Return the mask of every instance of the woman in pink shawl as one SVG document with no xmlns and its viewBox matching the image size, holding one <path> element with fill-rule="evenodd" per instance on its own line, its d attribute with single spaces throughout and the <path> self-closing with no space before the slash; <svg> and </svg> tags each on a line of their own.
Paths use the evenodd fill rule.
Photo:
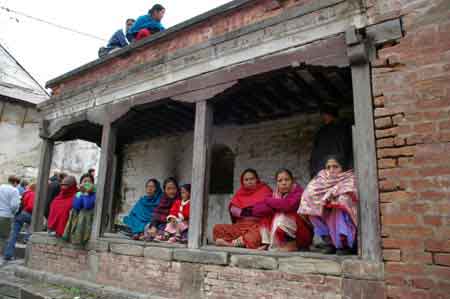
<svg viewBox="0 0 450 299">
<path fill-rule="evenodd" d="M 303 195 L 298 213 L 301 215 L 308 215 L 311 222 L 313 223 L 315 234 L 321 237 L 325 244 L 316 246 L 321 253 L 330 254 L 336 253 L 342 255 L 355 253 L 356 245 L 358 220 L 357 222 L 358 196 L 353 171 L 346 169 L 346 164 L 340 156 L 329 156 L 326 160 L 325 169 L 319 172 L 315 178 L 309 183 Z"/>
<path fill-rule="evenodd" d="M 261 221 L 260 231 L 262 242 L 266 249 L 277 251 L 296 251 L 300 249 L 308 250 L 312 242 L 313 235 L 312 226 L 304 217 L 300 216 L 296 213 L 300 203 L 303 190 L 299 184 L 295 183 L 292 173 L 286 169 L 282 169 L 277 172 L 276 177 L 277 188 L 273 194 L 260 203 L 251 208 L 249 212 L 252 216 L 265 218 Z"/>
</svg>

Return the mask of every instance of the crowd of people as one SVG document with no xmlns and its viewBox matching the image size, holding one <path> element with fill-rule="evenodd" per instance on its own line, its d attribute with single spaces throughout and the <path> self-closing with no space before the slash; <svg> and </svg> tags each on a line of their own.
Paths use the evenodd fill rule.
<svg viewBox="0 0 450 299">
<path fill-rule="evenodd" d="M 148 12 L 147 14 L 141 16 L 136 20 L 132 18 L 127 19 L 125 25 L 125 29 L 120 29 L 115 32 L 110 39 L 106 47 L 100 47 L 98 54 L 100 58 L 101 58 L 114 51 L 125 47 L 131 43 L 138 41 L 158 32 L 164 31 L 165 29 L 161 22 L 165 13 L 165 8 L 159 4 L 155 4 Z"/>
<path fill-rule="evenodd" d="M 232 224 L 216 224 L 213 228 L 213 241 L 217 246 L 238 247 L 252 249 L 282 251 L 312 250 L 327 254 L 353 254 L 357 251 L 358 209 L 358 195 L 352 165 L 352 142 L 349 127 L 339 120 L 337 107 L 324 105 L 321 109 L 321 115 L 324 123 L 315 137 L 310 164 L 311 179 L 304 189 L 296 180 L 289 169 L 281 169 L 275 173 L 275 191 L 260 179 L 256 169 L 247 169 L 242 172 L 240 179 L 240 187 L 230 201 L 229 210 Z M 139 199 L 124 219 L 120 231 L 132 239 L 156 242 L 187 243 L 189 228 L 191 184 L 180 185 L 175 178 L 169 177 L 161 184 L 155 177 L 145 183 L 145 195 Z M 48 181 L 47 200 L 44 214 L 48 233 L 71 243 L 85 245 L 90 238 L 93 220 L 96 195 L 95 180 L 95 170 L 91 169 L 77 181 L 76 177 L 56 172 Z M 11 176 L 6 184 L 0 186 L 0 246 L 4 246 L 4 261 L 14 258 L 15 243 L 23 226 L 31 223 L 36 185 Z M 321 242 L 313 245 L 314 236 L 320 237 Z"/>
<path fill-rule="evenodd" d="M 269 185 L 261 181 L 256 170 L 248 168 L 242 172 L 240 179 L 241 185 L 229 203 L 229 212 L 232 220 L 232 224 L 216 224 L 213 228 L 213 241 L 217 246 L 240 247 L 251 249 L 283 251 L 312 250 L 327 254 L 338 254 L 343 255 L 356 253 L 357 247 L 357 217 L 358 195 L 352 165 L 352 140 L 349 126 L 338 120 L 338 108 L 332 105 L 325 105 L 320 109 L 324 124 L 316 135 L 311 156 L 310 171 L 313 177 L 305 189 L 297 183 L 291 171 L 283 168 L 275 173 L 276 189 L 272 190 Z M 190 184 L 179 187 L 175 178 L 169 178 L 164 181 L 162 189 L 158 180 L 152 179 L 146 182 L 146 195 L 139 199 L 130 212 L 124 219 L 125 228 L 121 231 L 136 240 L 179 242 L 186 242 L 189 226 Z M 320 237 L 321 241 L 312 246 L 314 235 Z"/>
<path fill-rule="evenodd" d="M 55 172 L 48 182 L 47 196 L 44 214 L 46 221 L 46 226 L 49 234 L 61 237 L 62 239 L 75 244 L 85 244 L 89 239 L 93 218 L 93 211 L 95 204 L 95 187 L 94 183 L 95 169 L 89 169 L 88 173 L 82 175 L 78 185 L 75 176 L 69 176 L 64 173 Z M 0 186 L 0 250 L 2 250 L 4 261 L 9 261 L 15 258 L 16 241 L 25 225 L 26 233 L 22 242 L 27 243 L 31 235 L 29 231 L 31 222 L 35 198 L 36 187 L 36 183 L 32 182 L 30 183 L 13 175 L 8 178 L 8 183 Z"/>
</svg>

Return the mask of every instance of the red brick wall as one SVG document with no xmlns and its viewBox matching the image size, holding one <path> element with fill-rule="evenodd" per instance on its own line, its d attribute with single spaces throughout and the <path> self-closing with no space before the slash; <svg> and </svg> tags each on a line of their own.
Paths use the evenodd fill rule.
<svg viewBox="0 0 450 299">
<path fill-rule="evenodd" d="M 450 118 L 450 9 L 448 1 L 404 1 L 385 0 L 372 2 L 369 16 L 376 21 L 395 16 L 402 15 L 405 36 L 397 45 L 387 45 L 378 52 L 379 58 L 373 71 L 376 135 L 377 139 L 383 245 L 388 298 L 450 298 Z"/>
</svg>

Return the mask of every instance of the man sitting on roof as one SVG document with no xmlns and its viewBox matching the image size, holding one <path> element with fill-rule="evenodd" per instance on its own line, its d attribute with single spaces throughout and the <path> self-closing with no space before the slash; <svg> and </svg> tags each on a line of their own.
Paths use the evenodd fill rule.
<svg viewBox="0 0 450 299">
<path fill-rule="evenodd" d="M 124 48 L 125 47 L 129 44 L 129 40 L 127 40 L 126 33 L 128 36 L 128 32 L 135 22 L 135 20 L 133 19 L 127 19 L 126 21 L 126 25 L 125 32 L 121 29 L 117 30 L 110 39 L 106 47 L 101 47 L 99 50 L 98 54 L 100 58 L 104 57 L 105 56 L 112 51 L 116 49 Z"/>
<path fill-rule="evenodd" d="M 152 34 L 166 30 L 161 23 L 161 21 L 164 16 L 165 12 L 165 8 L 160 4 L 156 4 L 149 10 L 148 14 L 139 17 L 134 24 L 130 29 L 127 35 L 128 40 L 137 41 L 144 38 L 149 36 Z"/>
</svg>

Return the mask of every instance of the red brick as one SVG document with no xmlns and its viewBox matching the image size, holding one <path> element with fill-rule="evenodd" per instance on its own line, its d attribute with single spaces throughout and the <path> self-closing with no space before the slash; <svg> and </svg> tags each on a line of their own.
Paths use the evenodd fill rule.
<svg viewBox="0 0 450 299">
<path fill-rule="evenodd" d="M 380 148 L 389 147 L 393 147 L 394 145 L 394 138 L 384 138 L 382 139 L 378 139 L 377 142 L 377 147 Z"/>
<path fill-rule="evenodd" d="M 397 146 L 402 146 L 406 144 L 406 140 L 403 138 L 399 137 L 395 137 L 394 140 L 394 144 Z"/>
<path fill-rule="evenodd" d="M 438 265 L 445 266 L 449 266 L 450 268 L 450 254 L 434 254 L 434 263 Z"/>
<path fill-rule="evenodd" d="M 412 194 L 408 192 L 404 191 L 396 191 L 392 192 L 385 192 L 380 194 L 380 198 L 381 202 L 391 202 L 398 201 L 409 200 L 412 198 Z"/>
<path fill-rule="evenodd" d="M 384 96 L 377 96 L 379 97 L 375 97 L 374 100 L 374 106 L 376 107 L 380 107 L 384 106 Z"/>
<path fill-rule="evenodd" d="M 438 167 L 429 167 L 423 168 L 419 170 L 419 174 L 424 177 L 437 177 L 446 175 L 450 175 L 450 167 L 446 166 L 440 166 Z"/>
<path fill-rule="evenodd" d="M 382 224 L 385 225 L 413 225 L 417 223 L 417 216 L 415 215 L 394 214 L 393 214 L 388 214 L 390 215 L 383 215 L 382 218 Z"/>
<path fill-rule="evenodd" d="M 392 157 L 398 157 L 403 156 L 401 157 L 408 156 L 412 156 L 414 155 L 416 151 L 416 147 L 414 146 L 403 146 L 405 147 L 393 148 L 389 148 L 381 149 L 377 151 L 378 155 L 379 158 Z"/>
<path fill-rule="evenodd" d="M 385 268 L 387 272 L 395 274 L 401 274 L 408 275 L 406 274 L 415 275 L 421 275 L 425 273 L 423 265 L 417 265 L 405 263 L 395 262 L 386 262 L 386 268 Z"/>
<path fill-rule="evenodd" d="M 381 130 L 375 130 L 376 138 L 380 138 L 396 136 L 398 133 L 398 127 L 394 127 L 392 128 Z"/>
<path fill-rule="evenodd" d="M 393 116 L 392 117 L 392 121 L 394 125 L 398 125 L 399 124 L 405 120 L 405 118 L 403 114 L 398 114 Z"/>
<path fill-rule="evenodd" d="M 375 119 L 375 127 L 378 129 L 380 129 L 392 127 L 393 123 L 392 124 L 392 119 L 389 117 L 382 117 L 384 118 L 379 118 Z"/>
<path fill-rule="evenodd" d="M 441 226 L 442 224 L 442 217 L 438 216 L 424 216 L 424 224 L 426 225 L 437 226 Z"/>
<path fill-rule="evenodd" d="M 397 166 L 397 160 L 395 159 L 379 159 L 378 162 L 378 168 L 382 169 L 387 168 L 393 168 Z"/>
<path fill-rule="evenodd" d="M 448 120 L 440 122 L 439 127 L 440 130 L 449 130 L 450 128 L 450 120 Z"/>
<path fill-rule="evenodd" d="M 443 252 L 450 253 L 450 240 L 426 240 L 425 243 L 425 247 L 426 251 L 434 252 L 438 252 L 442 253 Z"/>
<path fill-rule="evenodd" d="M 414 278 L 412 281 L 412 286 L 419 289 L 429 289 L 433 288 L 435 284 L 434 281 L 428 278 Z"/>
<path fill-rule="evenodd" d="M 380 191 L 384 192 L 389 191 L 393 191 L 399 188 L 399 184 L 398 183 L 391 180 L 383 180 L 379 182 L 379 187 Z"/>
<path fill-rule="evenodd" d="M 413 264 L 432 265 L 433 261 L 432 254 L 427 252 L 418 252 L 414 247 L 413 249 L 409 249 L 413 251 L 409 253 L 408 249 L 403 249 L 402 257 L 402 261 L 406 263 Z"/>
<path fill-rule="evenodd" d="M 434 123 L 424 123 L 420 124 L 414 125 L 414 130 L 416 133 L 423 134 L 428 134 L 433 132 L 434 130 Z"/>
<path fill-rule="evenodd" d="M 401 251 L 398 249 L 387 249 L 383 250 L 383 259 L 386 261 L 400 261 L 401 259 Z"/>
</svg>

